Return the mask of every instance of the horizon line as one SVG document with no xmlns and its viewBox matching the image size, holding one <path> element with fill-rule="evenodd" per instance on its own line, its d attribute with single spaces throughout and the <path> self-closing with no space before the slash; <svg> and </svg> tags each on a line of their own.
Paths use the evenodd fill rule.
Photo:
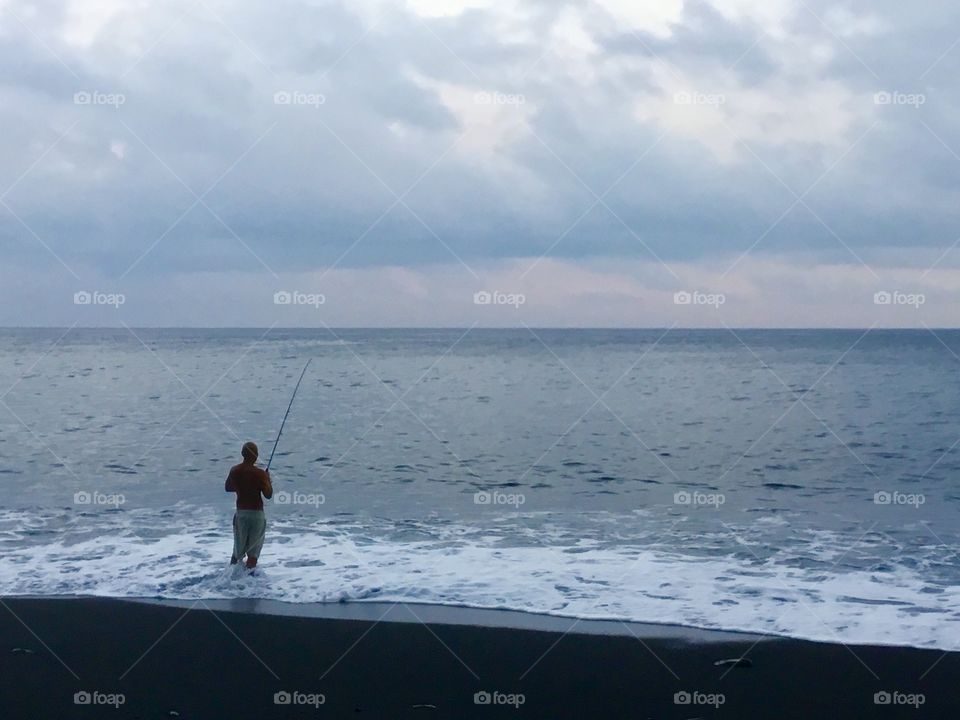
<svg viewBox="0 0 960 720">
<path fill-rule="evenodd" d="M 327 332 L 334 330 L 452 330 L 456 331 L 493 330 L 611 330 L 709 331 L 754 330 L 777 331 L 948 331 L 960 330 L 960 326 L 756 326 L 749 325 L 709 326 L 672 326 L 660 325 L 638 326 L 547 326 L 534 325 L 500 326 L 440 325 L 404 326 L 346 325 L 311 326 L 292 326 L 176 325 L 0 325 L 1 330 L 121 330 L 129 328 L 147 330 L 246 330 L 271 332 L 275 331 L 312 330 Z"/>
</svg>

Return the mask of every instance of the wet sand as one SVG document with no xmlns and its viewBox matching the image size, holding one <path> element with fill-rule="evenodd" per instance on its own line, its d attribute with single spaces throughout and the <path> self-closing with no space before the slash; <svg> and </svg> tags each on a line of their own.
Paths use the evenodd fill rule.
<svg viewBox="0 0 960 720">
<path fill-rule="evenodd" d="M 383 604 L 301 606 L 251 601 L 180 603 L 84 598 L 4 598 L 0 607 L 0 693 L 4 718 L 285 718 L 289 717 L 394 718 L 818 718 L 955 718 L 960 716 L 960 653 L 887 646 L 853 646 L 648 625 L 573 620 L 494 611 Z M 716 661 L 746 658 L 739 666 L 717 665 Z"/>
</svg>

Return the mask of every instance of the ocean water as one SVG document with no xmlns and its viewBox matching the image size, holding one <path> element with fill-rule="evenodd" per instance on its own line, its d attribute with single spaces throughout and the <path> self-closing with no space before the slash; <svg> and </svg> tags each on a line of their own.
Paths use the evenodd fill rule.
<svg viewBox="0 0 960 720">
<path fill-rule="evenodd" d="M 852 643 L 884 643 L 953 649 L 960 640 L 960 564 L 958 558 L 960 399 L 960 331 L 431 330 L 119 330 L 0 330 L 0 478 L 5 490 L 0 517 L 0 594 L 200 598 L 260 597 L 296 603 L 377 600 L 508 608 L 579 618 L 607 618 L 749 631 Z M 303 363 L 312 358 L 272 467 L 276 497 L 267 507 L 269 531 L 257 576 L 229 568 L 231 500 L 222 483 L 244 440 L 256 440 L 266 458 Z"/>
</svg>

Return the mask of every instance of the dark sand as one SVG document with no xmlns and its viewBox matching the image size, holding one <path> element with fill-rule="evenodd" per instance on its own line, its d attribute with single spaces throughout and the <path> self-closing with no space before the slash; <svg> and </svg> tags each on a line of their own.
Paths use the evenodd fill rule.
<svg viewBox="0 0 960 720">
<path fill-rule="evenodd" d="M 0 718 L 272 718 L 304 717 L 377 718 L 723 718 L 762 719 L 960 718 L 960 654 L 895 647 L 851 646 L 617 623 L 583 623 L 564 635 L 573 620 L 397 605 L 378 623 L 388 605 L 333 606 L 323 609 L 252 603 L 167 604 L 100 599 L 3 599 L 0 605 Z M 124 695 L 122 706 L 74 704 L 74 694 L 82 691 Z M 274 694 L 281 691 L 298 692 L 297 701 L 325 701 L 317 706 L 274 704 Z M 498 701 L 524 702 L 519 706 L 474 703 L 476 692 L 502 693 Z M 675 692 L 701 693 L 696 698 L 721 704 L 675 704 Z M 751 667 L 716 667 L 715 660 L 748 656 Z M 891 704 L 874 704 L 875 692 L 899 693 Z M 918 692 L 924 696 L 920 707 L 901 704 Z"/>
</svg>

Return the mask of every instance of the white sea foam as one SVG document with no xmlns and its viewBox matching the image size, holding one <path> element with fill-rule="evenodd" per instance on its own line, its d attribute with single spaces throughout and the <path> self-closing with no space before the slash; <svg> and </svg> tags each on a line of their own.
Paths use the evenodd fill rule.
<svg viewBox="0 0 960 720">
<path fill-rule="evenodd" d="M 51 533 L 43 542 L 34 537 L 27 545 L 5 535 L 0 583 L 5 595 L 81 595 L 189 599 L 253 597 L 297 603 L 379 600 L 511 609 L 579 618 L 632 620 L 764 633 L 819 640 L 953 649 L 960 614 L 960 587 L 931 585 L 918 571 L 893 563 L 885 571 L 804 569 L 775 560 L 728 556 L 702 557 L 651 547 L 604 547 L 592 540 L 553 545 L 512 546 L 499 538 L 482 539 L 465 527 L 449 525 L 441 537 L 429 540 L 400 540 L 374 536 L 359 526 L 274 522 L 259 572 L 252 577 L 227 564 L 231 540 L 224 532 L 222 512 L 191 517 L 188 525 L 157 531 L 168 520 L 145 511 L 137 517 L 113 520 L 85 536 Z M 833 557 L 842 545 L 819 532 L 816 553 Z"/>
</svg>

